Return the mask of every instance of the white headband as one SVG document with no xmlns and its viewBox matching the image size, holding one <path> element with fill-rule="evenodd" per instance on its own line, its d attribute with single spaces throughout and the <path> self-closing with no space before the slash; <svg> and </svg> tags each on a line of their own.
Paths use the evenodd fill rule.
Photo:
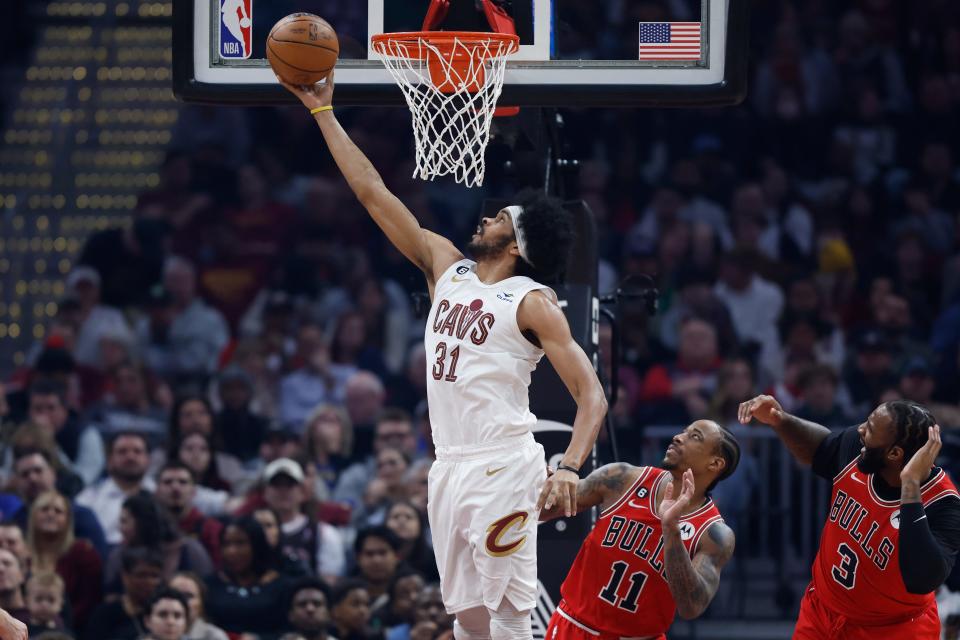
<svg viewBox="0 0 960 640">
<path fill-rule="evenodd" d="M 526 238 L 520 227 L 520 219 L 524 213 L 524 208 L 518 205 L 506 206 L 505 209 L 510 215 L 514 231 L 519 253 L 522 259 L 533 267 L 533 265 L 528 256 L 526 245 Z"/>
</svg>

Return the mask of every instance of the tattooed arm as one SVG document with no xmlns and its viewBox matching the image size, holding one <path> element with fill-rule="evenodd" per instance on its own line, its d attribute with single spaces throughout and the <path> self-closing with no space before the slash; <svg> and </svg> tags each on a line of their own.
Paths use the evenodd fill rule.
<svg viewBox="0 0 960 640">
<path fill-rule="evenodd" d="M 772 427 L 796 460 L 803 465 L 809 466 L 813 463 L 815 454 L 819 446 L 832 433 L 826 427 L 803 420 L 785 412 L 779 402 L 771 396 L 761 395 L 740 404 L 738 412 L 739 421 L 743 424 L 748 424 L 752 418 Z"/>
<path fill-rule="evenodd" d="M 678 615 L 687 620 L 700 616 L 711 602 L 718 588 L 721 570 L 733 554 L 736 539 L 731 529 L 722 522 L 717 522 L 709 527 L 692 560 L 683 544 L 678 526 L 664 527 L 664 564 L 668 585 L 676 603 Z"/>
<path fill-rule="evenodd" d="M 604 508 L 619 499 L 623 494 L 636 480 L 640 472 L 640 468 L 623 463 L 613 463 L 598 468 L 585 478 L 578 482 L 577 493 L 577 513 L 581 512 L 594 506 L 600 505 Z M 563 515 L 561 506 L 555 505 L 550 509 L 541 510 L 539 517 L 540 521 L 547 521 Z"/>
</svg>

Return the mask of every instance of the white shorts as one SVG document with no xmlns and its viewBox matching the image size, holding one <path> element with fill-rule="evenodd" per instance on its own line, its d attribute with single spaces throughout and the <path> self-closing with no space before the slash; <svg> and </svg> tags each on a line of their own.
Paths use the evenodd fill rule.
<svg viewBox="0 0 960 640">
<path fill-rule="evenodd" d="M 536 504 L 546 477 L 546 464 L 543 447 L 529 433 L 522 436 L 471 447 L 438 447 L 436 461 L 429 472 L 428 513 L 445 608 L 449 614 L 481 606 L 496 610 L 505 596 L 518 611 L 535 608 L 537 595 L 537 520 Z"/>
</svg>

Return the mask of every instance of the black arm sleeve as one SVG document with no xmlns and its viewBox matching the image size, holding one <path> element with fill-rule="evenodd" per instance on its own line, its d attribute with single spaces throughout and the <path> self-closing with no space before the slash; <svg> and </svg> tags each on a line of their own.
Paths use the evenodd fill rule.
<svg viewBox="0 0 960 640">
<path fill-rule="evenodd" d="M 854 426 L 845 429 L 833 431 L 822 441 L 815 452 L 811 467 L 814 473 L 828 480 L 832 480 L 849 462 L 859 455 L 862 445 L 858 431 L 858 427 Z"/>
<path fill-rule="evenodd" d="M 919 503 L 904 503 L 901 508 L 899 534 L 899 566 L 901 575 L 908 592 L 918 594 L 934 592 L 946 579 L 952 570 L 960 543 L 960 499 L 951 497 L 940 500 L 926 509 Z"/>
</svg>

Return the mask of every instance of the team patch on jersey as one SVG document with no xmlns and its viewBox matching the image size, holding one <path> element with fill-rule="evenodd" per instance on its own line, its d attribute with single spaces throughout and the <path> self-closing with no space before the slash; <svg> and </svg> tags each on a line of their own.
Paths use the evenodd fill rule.
<svg viewBox="0 0 960 640">
<path fill-rule="evenodd" d="M 891 514 L 890 519 L 891 524 L 895 529 L 899 530 L 901 515 L 899 508 Z"/>
<path fill-rule="evenodd" d="M 679 530 L 681 540 L 686 541 L 692 539 L 696 531 L 695 527 L 691 523 L 687 522 L 680 523 Z"/>
<path fill-rule="evenodd" d="M 497 298 L 503 301 L 511 303 L 513 302 L 514 294 L 507 292 L 500 292 L 497 294 Z"/>
<path fill-rule="evenodd" d="M 526 543 L 527 534 L 508 542 L 502 540 L 512 527 L 522 528 L 528 519 L 528 513 L 524 511 L 517 511 L 495 521 L 487 527 L 487 536 L 485 542 L 485 547 L 490 556 L 501 557 L 510 555 L 518 551 Z"/>
</svg>

